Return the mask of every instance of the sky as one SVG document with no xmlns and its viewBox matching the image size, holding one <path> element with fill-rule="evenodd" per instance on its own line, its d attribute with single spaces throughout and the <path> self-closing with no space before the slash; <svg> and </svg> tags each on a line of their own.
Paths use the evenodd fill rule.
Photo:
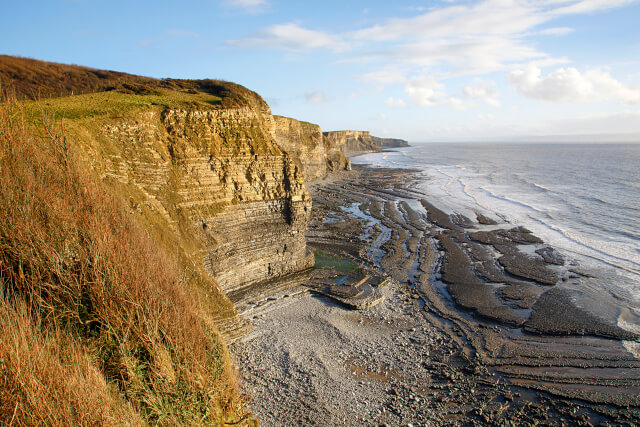
<svg viewBox="0 0 640 427">
<path fill-rule="evenodd" d="M 640 0 L 457 0 L 371 1 L 327 0 L 321 2 L 268 0 L 184 0 L 180 2 L 159 0 L 64 0 L 19 1 L 1 0 L 0 53 L 162 78 L 215 78 L 237 82 L 263 95 L 274 113 L 319 124 L 325 130 L 369 130 L 376 136 L 405 138 L 411 142 L 448 141 L 516 141 L 521 140 L 602 142 L 609 141 L 640 141 Z"/>
</svg>

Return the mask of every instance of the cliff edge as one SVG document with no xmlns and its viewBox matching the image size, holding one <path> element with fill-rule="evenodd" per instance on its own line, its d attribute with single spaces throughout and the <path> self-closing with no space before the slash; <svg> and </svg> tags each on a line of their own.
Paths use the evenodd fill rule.
<svg viewBox="0 0 640 427">
<path fill-rule="evenodd" d="M 366 152 L 374 152 L 381 151 L 386 148 L 403 147 L 409 146 L 408 142 L 402 139 L 386 138 L 380 138 L 371 135 L 369 131 L 364 131 L 345 130 L 341 131 L 334 131 L 324 132 L 325 136 L 342 151 L 347 154 L 351 153 Z"/>
</svg>

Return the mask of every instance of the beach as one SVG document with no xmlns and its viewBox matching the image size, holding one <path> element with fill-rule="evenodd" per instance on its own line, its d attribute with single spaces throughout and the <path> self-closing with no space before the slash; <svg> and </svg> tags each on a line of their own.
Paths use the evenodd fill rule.
<svg viewBox="0 0 640 427">
<path fill-rule="evenodd" d="M 251 406 L 263 425 L 403 425 L 492 424 L 515 425 L 552 424 L 593 425 L 605 423 L 634 425 L 640 422 L 640 361 L 633 352 L 639 336 L 617 325 L 618 316 L 594 315 L 565 283 L 588 279 L 588 273 L 564 259 L 553 247 L 519 224 L 501 222 L 479 214 L 474 217 L 444 213 L 416 184 L 415 171 L 354 166 L 354 170 L 308 186 L 314 203 L 306 244 L 317 253 L 331 253 L 358 264 L 360 270 L 382 278 L 372 291 L 381 297 L 376 305 L 356 311 L 336 300 L 333 286 L 328 293 L 317 286 L 324 278 L 311 271 L 234 300 L 240 312 L 253 323 L 253 331 L 230 346 L 243 377 L 244 391 L 254 399 Z"/>
</svg>

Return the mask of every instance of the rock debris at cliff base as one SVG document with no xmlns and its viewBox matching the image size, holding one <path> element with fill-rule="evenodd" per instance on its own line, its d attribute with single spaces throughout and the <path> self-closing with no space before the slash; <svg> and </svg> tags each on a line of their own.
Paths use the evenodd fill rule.
<svg viewBox="0 0 640 427">
<path fill-rule="evenodd" d="M 640 364 L 623 346 L 604 326 L 583 336 L 575 329 L 564 330 L 572 336 L 547 335 L 554 328 L 560 328 L 559 317 L 544 311 L 544 291 L 562 288 L 509 273 L 495 258 L 501 255 L 492 246 L 467 237 L 474 231 L 473 220 L 449 217 L 428 204 L 426 195 L 412 192 L 410 171 L 357 168 L 356 172 L 309 186 L 314 202 L 307 239 L 309 247 L 341 254 L 392 278 L 380 291 L 386 299 L 377 306 L 359 311 L 350 310 L 324 297 L 308 293 L 303 282 L 295 281 L 268 297 L 264 293 L 261 304 L 247 304 L 241 312 L 254 323 L 254 331 L 232 346 L 244 376 L 245 389 L 253 398 L 252 407 L 264 425 L 381 425 L 467 424 L 558 425 L 635 424 L 639 422 Z M 533 236 L 512 227 L 497 234 L 521 245 L 524 239 L 538 246 Z M 519 326 L 526 322 L 540 324 L 531 313 L 550 319 L 536 334 L 523 333 Z M 557 258 L 545 249 L 549 262 L 543 267 L 564 277 Z M 453 264 L 450 252 L 459 247 L 461 260 Z M 449 253 L 441 244 L 443 232 L 451 241 Z M 511 282 L 497 290 L 491 281 L 500 279 Z M 512 243 L 499 241 L 506 254 Z M 471 284 L 481 289 L 469 295 Z M 464 310 L 460 308 L 466 299 L 471 302 Z M 452 264 L 445 274 L 446 261 Z"/>
</svg>

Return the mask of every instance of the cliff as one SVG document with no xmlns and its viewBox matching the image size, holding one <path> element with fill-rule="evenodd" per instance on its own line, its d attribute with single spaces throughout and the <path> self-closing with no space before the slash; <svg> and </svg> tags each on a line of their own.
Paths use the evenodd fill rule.
<svg viewBox="0 0 640 427">
<path fill-rule="evenodd" d="M 383 138 L 371 136 L 372 142 L 382 148 L 389 148 L 408 147 L 409 145 L 407 141 L 402 139 L 392 138 Z"/>
<path fill-rule="evenodd" d="M 324 178 L 327 173 L 350 169 L 350 162 L 336 144 L 324 136 L 320 127 L 314 124 L 299 121 L 289 117 L 274 116 L 275 123 L 274 132 L 276 142 L 287 152 L 291 155 L 293 159 L 303 172 L 305 181 L 309 182 Z"/>
<path fill-rule="evenodd" d="M 170 109 L 140 113 L 133 118 L 107 123 L 98 128 L 95 140 L 101 143 L 93 149 L 108 147 L 109 155 L 94 157 L 94 161 L 106 177 L 125 185 L 135 194 L 134 205 L 149 208 L 148 216 L 163 221 L 168 229 L 174 232 L 178 241 L 189 247 L 187 256 L 214 278 L 222 291 L 228 295 L 261 282 L 284 276 L 313 266 L 313 256 L 307 253 L 304 235 L 311 208 L 311 200 L 304 185 L 302 170 L 291 157 L 276 144 L 272 136 L 273 119 L 267 106 L 247 106 L 242 108 L 214 110 Z M 231 324 L 220 318 L 222 331 L 231 337 L 243 332 L 239 324 Z"/>
<path fill-rule="evenodd" d="M 346 130 L 342 131 L 336 131 L 324 132 L 324 135 L 342 151 L 345 153 L 363 152 L 374 151 L 381 151 L 381 148 L 373 142 L 372 138 L 369 131 L 361 131 Z"/>
<path fill-rule="evenodd" d="M 142 99 L 110 94 L 112 103 L 84 97 L 64 98 L 33 103 L 0 102 L 0 335 L 0 424 L 41 425 L 153 425 L 240 424 L 247 416 L 228 352 L 215 324 L 229 332 L 243 328 L 233 306 L 200 262 L 210 245 L 183 204 L 189 200 L 189 186 L 180 180 L 189 173 L 190 150 L 180 146 L 180 131 L 188 128 L 163 107 L 125 109 Z M 295 174 L 282 158 L 280 169 L 290 180 L 290 189 L 283 190 L 285 200 L 295 201 L 302 191 L 295 188 Z M 52 113 L 68 115 L 62 123 Z"/>
<path fill-rule="evenodd" d="M 203 295 L 221 308 L 216 314 L 216 322 L 225 336 L 232 339 L 247 330 L 248 324 L 238 317 L 229 298 L 249 287 L 303 270 L 313 265 L 313 256 L 307 253 L 304 235 L 312 203 L 303 182 L 322 179 L 328 173 L 349 168 L 350 164 L 339 145 L 324 136 L 317 125 L 272 115 L 268 106 L 258 94 L 233 83 L 211 80 L 160 80 L 108 71 L 2 56 L 0 60 L 0 72 L 4 82 L 14 82 L 22 97 L 35 92 L 48 94 L 71 93 L 75 95 L 48 99 L 40 103 L 24 103 L 34 122 L 42 113 L 65 117 L 65 130 L 103 181 L 121 194 L 155 238 L 168 248 L 176 251 L 189 270 L 197 272 Z"/>
<path fill-rule="evenodd" d="M 12 408 L 19 408 L 18 422 L 39 408 L 54 408 L 62 413 L 70 395 L 66 389 L 38 394 L 38 400 L 25 402 L 19 396 L 35 392 L 19 376 L 33 368 L 28 349 L 38 345 L 48 326 L 37 323 L 41 312 L 45 319 L 72 316 L 51 346 L 64 355 L 67 343 L 78 342 L 78 358 L 99 354 L 96 364 L 87 365 L 104 388 L 86 393 L 87 399 L 107 402 L 105 395 L 112 387 L 116 397 L 112 407 L 133 409 L 112 417 L 137 419 L 131 424 L 156 423 L 159 412 L 171 410 L 170 424 L 194 424 L 194 419 L 235 422 L 245 414 L 224 342 L 244 334 L 251 326 L 239 317 L 232 300 L 246 289 L 313 267 L 314 257 L 307 250 L 304 234 L 310 217 L 311 199 L 303 183 L 350 165 L 343 153 L 324 138 L 318 126 L 274 116 L 259 95 L 233 83 L 211 80 L 159 80 L 118 73 L 2 56 L 0 60 L 0 74 L 4 87 L 13 81 L 14 99 L 37 98 L 35 94 L 60 96 L 39 101 L 0 102 L 0 170 L 4 175 L 0 203 L 3 213 L 0 230 L 2 282 L 1 294 L 38 302 L 32 321 L 11 301 L 0 300 L 4 336 L 19 330 L 31 330 L 34 340 L 19 348 L 2 345 L 0 362 L 17 377 L 3 376 L 0 382 L 11 396 Z M 23 203 L 12 203 L 14 196 L 26 191 L 25 200 L 39 204 L 19 231 L 14 224 Z M 61 358 L 58 374 L 75 368 Z M 76 424 L 76 415 L 64 413 L 65 424 Z M 96 415 L 95 411 L 83 408 L 77 416 Z M 14 274 L 24 266 L 37 274 Z M 42 283 L 40 271 L 56 276 Z M 38 140 L 47 149 L 36 156 Z M 73 205 L 79 215 L 69 214 L 67 207 Z M 43 380 L 35 372 L 29 383 Z M 77 289 L 79 294 L 69 296 L 67 288 Z M 41 303 L 37 292 L 46 289 Z M 102 245 L 108 248 L 108 254 L 101 254 Z M 22 257 L 36 252 L 37 258 Z"/>
<path fill-rule="evenodd" d="M 325 150 L 326 161 L 327 169 L 327 173 L 336 172 L 343 170 L 351 170 L 351 162 L 346 156 L 345 152 L 333 141 L 327 137 L 323 133 L 323 143 Z"/>
<path fill-rule="evenodd" d="M 387 138 L 382 138 L 371 135 L 369 131 L 359 131 L 348 130 L 344 131 L 336 131 L 324 132 L 324 135 L 344 153 L 369 152 L 373 152 L 380 151 L 385 148 L 404 147 L 409 145 L 407 141 L 401 139 Z"/>
<path fill-rule="evenodd" d="M 210 81 L 186 82 L 199 89 L 178 90 L 159 87 L 152 93 L 117 90 L 49 99 L 39 103 L 29 102 L 22 103 L 29 121 L 36 122 L 43 116 L 64 115 L 65 133 L 94 171 L 126 200 L 132 211 L 164 247 L 178 254 L 183 266 L 197 278 L 198 287 L 189 290 L 218 308 L 212 317 L 225 337 L 234 338 L 247 331 L 249 325 L 237 315 L 229 296 L 254 285 L 313 267 L 313 255 L 307 252 L 304 236 L 311 208 L 311 200 L 304 185 L 303 165 L 315 158 L 315 153 L 302 159 L 290 155 L 276 143 L 276 122 L 268 106 L 257 94 L 232 83 Z M 325 150 L 320 133 L 315 131 L 317 152 Z M 326 164 L 324 153 L 320 162 Z"/>
<path fill-rule="evenodd" d="M 0 55 L 0 76 L 4 88 L 13 82 L 16 98 L 25 99 L 48 95 L 60 96 L 36 101 L 0 102 L 2 197 L 2 242 L 3 295 L 15 294 L 27 301 L 40 297 L 33 321 L 2 299 L 0 312 L 9 328 L 27 328 L 19 322 L 34 322 L 32 344 L 25 343 L 24 352 L 41 341 L 40 309 L 47 320 L 71 315 L 58 341 L 50 341 L 64 355 L 66 342 L 82 342 L 82 357 L 99 354 L 99 364 L 88 366 L 107 390 L 120 390 L 113 408 L 135 408 L 129 415 L 153 424 L 165 407 L 177 408 L 171 423 L 191 424 L 192 416 L 200 420 L 222 416 L 231 421 L 244 414 L 224 343 L 247 332 L 251 325 L 239 317 L 232 301 L 245 290 L 313 267 L 314 257 L 307 250 L 304 234 L 310 216 L 311 200 L 304 183 L 351 166 L 343 151 L 377 150 L 368 132 L 323 133 L 317 125 L 273 115 L 260 95 L 234 83 L 212 80 L 163 80 Z M 36 204 L 19 234 L 12 218 L 21 218 L 21 204 L 11 201 L 22 191 L 27 202 Z M 20 378 L 4 388 L 31 394 Z M 35 272 L 26 287 L 23 265 Z M 34 247 L 45 254 L 29 260 L 20 257 L 34 253 Z M 64 293 L 68 286 L 79 288 L 72 297 Z M 156 392 L 176 400 L 159 402 Z M 44 393 L 42 403 L 33 403 L 34 407 L 49 407 Z M 10 365 L 18 374 L 31 367 Z M 62 276 L 44 280 L 39 272 Z M 19 399 L 12 408 L 30 407 Z M 212 389 L 221 391 L 213 401 L 209 393 Z M 54 284 L 44 297 L 38 291 Z M 72 414 L 65 424 L 76 424 Z"/>
</svg>

